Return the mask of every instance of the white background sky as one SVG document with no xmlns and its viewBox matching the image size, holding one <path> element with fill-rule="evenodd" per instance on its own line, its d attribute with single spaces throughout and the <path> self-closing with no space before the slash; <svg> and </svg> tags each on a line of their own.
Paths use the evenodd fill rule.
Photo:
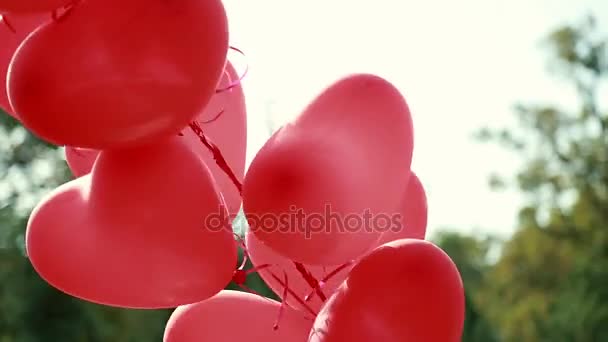
<svg viewBox="0 0 608 342">
<path fill-rule="evenodd" d="M 248 108 L 248 158 L 249 162 L 269 136 L 269 119 L 276 128 L 293 118 L 320 90 L 338 78 L 353 72 L 375 73 L 394 83 L 404 94 L 412 111 L 415 130 L 415 146 L 413 166 L 427 189 L 429 205 L 429 234 L 442 227 L 507 234 L 514 228 L 517 209 L 523 200 L 513 192 L 494 193 L 487 188 L 487 176 L 495 170 L 512 175 L 518 168 L 519 159 L 495 146 L 479 144 L 470 137 L 482 125 L 500 126 L 512 122 L 512 105 L 518 101 L 542 101 L 568 104 L 571 92 L 547 73 L 545 54 L 540 45 L 541 39 L 551 30 L 562 24 L 579 20 L 587 13 L 595 13 L 604 28 L 608 18 L 608 0 L 586 1 L 578 0 L 462 0 L 458 1 L 420 0 L 224 0 L 230 21 L 231 43 L 246 52 L 250 71 L 244 82 Z M 238 54 L 230 58 L 239 65 Z"/>
</svg>

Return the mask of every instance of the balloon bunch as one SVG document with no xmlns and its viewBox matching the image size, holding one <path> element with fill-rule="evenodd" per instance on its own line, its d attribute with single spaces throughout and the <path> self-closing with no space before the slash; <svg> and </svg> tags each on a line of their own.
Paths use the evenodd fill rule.
<svg viewBox="0 0 608 342">
<path fill-rule="evenodd" d="M 33 210 L 26 230 L 26 250 L 34 268 L 45 281 L 67 294 L 91 302 L 115 307 L 149 309 L 176 308 L 166 327 L 164 342 L 217 341 L 360 341 L 459 341 L 463 326 L 464 296 L 459 272 L 448 256 L 425 238 L 427 219 L 426 195 L 420 179 L 410 169 L 413 152 L 413 125 L 408 105 L 399 91 L 385 79 L 369 74 L 353 74 L 338 80 L 319 93 L 293 122 L 279 129 L 263 146 L 245 174 L 246 108 L 239 74 L 229 60 L 227 15 L 220 0 L 0 0 L 5 28 L 0 27 L 0 72 L 7 87 L 0 92 L 0 106 L 42 140 L 65 147 L 66 159 L 75 178 L 51 192 Z M 281 298 L 281 303 L 260 296 L 244 284 L 249 272 L 257 272 Z M 250 227 L 243 242 L 233 237 L 231 219 L 242 207 Z M 237 265 L 238 244 L 255 267 L 249 270 Z M 223 290 L 232 280 L 247 292 Z"/>
</svg>

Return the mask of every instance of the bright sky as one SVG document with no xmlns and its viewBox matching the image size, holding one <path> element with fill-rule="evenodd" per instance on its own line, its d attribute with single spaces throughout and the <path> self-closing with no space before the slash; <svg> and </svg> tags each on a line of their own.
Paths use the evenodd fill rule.
<svg viewBox="0 0 608 342">
<path fill-rule="evenodd" d="M 552 29 L 566 22 L 575 22 L 587 13 L 594 12 L 602 24 L 608 17 L 608 1 L 556 0 L 462 0 L 458 1 L 354 0 L 224 0 L 230 20 L 231 44 L 246 51 L 250 72 L 244 83 L 249 112 L 248 157 L 249 162 L 269 136 L 269 120 L 275 128 L 292 119 L 323 88 L 338 78 L 353 72 L 376 73 L 394 83 L 408 100 L 414 118 L 415 144 L 413 167 L 426 187 L 429 201 L 429 234 L 442 227 L 507 234 L 514 228 L 517 209 L 523 201 L 516 193 L 492 193 L 487 186 L 487 176 L 495 170 L 514 175 L 520 160 L 492 145 L 481 145 L 470 138 L 473 132 L 484 125 L 499 126 L 512 122 L 512 105 L 518 101 L 552 101 L 568 105 L 569 91 L 548 75 L 540 40 Z"/>
</svg>

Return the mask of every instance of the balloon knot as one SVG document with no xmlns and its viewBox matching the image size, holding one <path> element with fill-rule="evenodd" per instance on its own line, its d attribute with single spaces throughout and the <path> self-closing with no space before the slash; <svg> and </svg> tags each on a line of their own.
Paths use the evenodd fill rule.
<svg viewBox="0 0 608 342">
<path fill-rule="evenodd" d="M 247 272 L 243 270 L 239 269 L 235 270 L 232 280 L 235 284 L 240 285 L 246 284 L 245 283 L 247 279 Z"/>
</svg>

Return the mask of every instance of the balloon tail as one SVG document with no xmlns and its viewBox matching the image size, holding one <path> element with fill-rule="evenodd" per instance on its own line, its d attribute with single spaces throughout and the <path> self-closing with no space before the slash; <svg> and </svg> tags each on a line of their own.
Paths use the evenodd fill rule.
<svg viewBox="0 0 608 342">
<path fill-rule="evenodd" d="M 285 285 L 282 298 L 283 299 L 279 308 L 279 311 L 277 315 L 277 318 L 273 327 L 274 331 L 278 330 L 280 321 L 282 317 L 284 309 L 285 304 L 287 300 L 288 281 L 288 277 L 286 272 L 284 270 L 284 279 Z"/>
<path fill-rule="evenodd" d="M 316 292 L 319 297 L 321 301 L 325 301 L 327 298 L 321 289 L 321 288 L 318 281 L 312 274 L 303 264 L 296 262 L 294 262 L 295 267 L 315 293 Z"/>
<path fill-rule="evenodd" d="M 242 81 L 247 74 L 249 70 L 249 66 L 247 65 L 244 72 L 243 73 L 238 79 L 232 82 L 226 87 L 218 89 L 216 89 L 216 94 L 231 90 L 232 89 L 238 86 L 242 83 Z M 241 50 L 235 47 L 231 46 L 229 48 L 239 53 L 245 57 L 245 53 Z"/>
<path fill-rule="evenodd" d="M 14 27 L 10 22 L 6 15 L 0 14 L 0 20 L 4 25 L 7 28 L 13 33 L 16 33 L 16 31 Z"/>
<path fill-rule="evenodd" d="M 239 194 L 242 194 L 242 185 L 235 175 L 223 156 L 220 149 L 212 142 L 205 135 L 202 129 L 196 121 L 192 121 L 189 125 L 192 131 L 198 136 L 201 143 L 211 151 L 214 159 L 216 163 L 229 177 L 239 192 Z"/>
<path fill-rule="evenodd" d="M 348 267 L 352 265 L 353 261 L 346 263 L 338 267 L 328 274 L 323 277 L 318 283 L 318 287 L 322 288 L 323 287 L 324 287 L 328 280 L 329 280 L 343 270 Z M 311 300 L 315 293 L 315 289 L 314 289 L 304 298 L 307 302 Z"/>
</svg>

